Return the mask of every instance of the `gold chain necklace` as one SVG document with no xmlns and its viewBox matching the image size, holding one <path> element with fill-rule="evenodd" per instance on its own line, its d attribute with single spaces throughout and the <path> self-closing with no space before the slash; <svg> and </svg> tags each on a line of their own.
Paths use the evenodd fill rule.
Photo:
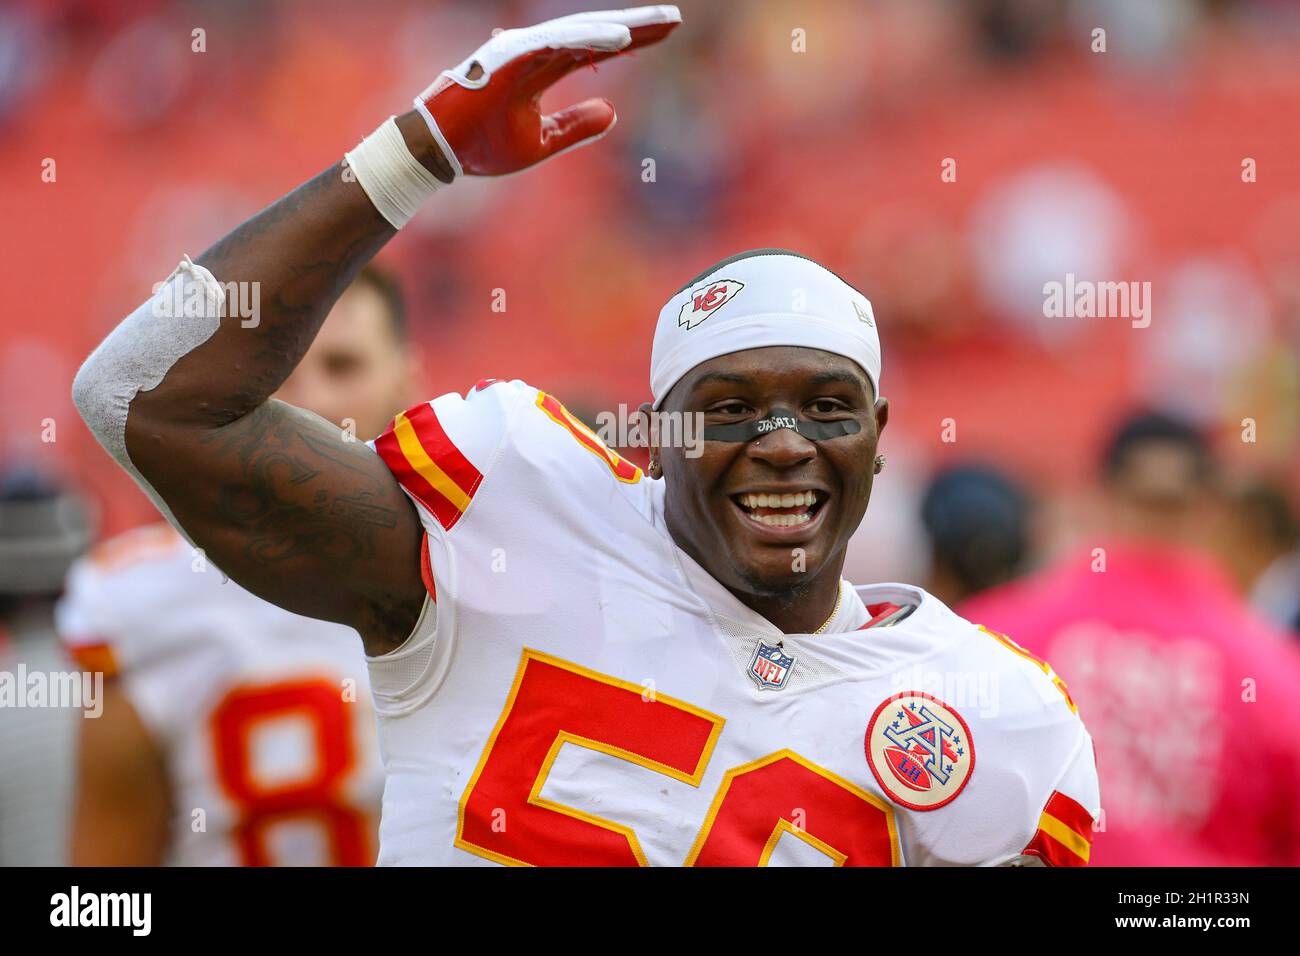
<svg viewBox="0 0 1300 956">
<path fill-rule="evenodd" d="M 812 633 L 815 634 L 821 634 L 836 616 L 840 608 L 843 594 L 842 582 L 837 584 L 837 598 L 831 614 L 823 624 Z"/>
</svg>

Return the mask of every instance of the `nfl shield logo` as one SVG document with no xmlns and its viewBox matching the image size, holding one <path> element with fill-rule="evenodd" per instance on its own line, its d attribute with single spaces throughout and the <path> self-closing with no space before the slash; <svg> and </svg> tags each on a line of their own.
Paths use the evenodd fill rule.
<svg viewBox="0 0 1300 956">
<path fill-rule="evenodd" d="M 789 678 L 795 658 L 784 653 L 781 648 L 760 641 L 751 659 L 748 673 L 762 690 L 783 688 Z"/>
</svg>

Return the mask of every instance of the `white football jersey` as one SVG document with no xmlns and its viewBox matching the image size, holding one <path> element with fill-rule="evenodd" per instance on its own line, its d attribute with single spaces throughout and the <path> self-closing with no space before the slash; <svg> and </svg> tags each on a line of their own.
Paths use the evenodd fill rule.
<svg viewBox="0 0 1300 956">
<path fill-rule="evenodd" d="M 450 393 L 407 411 L 373 444 L 416 505 L 426 531 L 423 571 L 430 594 L 412 637 L 394 653 L 369 660 L 388 773 L 381 832 L 380 864 L 697 865 L 988 865 L 1026 863 L 1085 864 L 1099 801 L 1092 743 L 1058 677 L 1008 639 L 970 624 L 919 588 L 896 584 L 842 589 L 841 608 L 824 634 L 786 635 L 740 602 L 675 545 L 664 523 L 664 482 L 647 479 L 548 395 L 520 382 L 485 380 L 465 396 Z"/>
<path fill-rule="evenodd" d="M 173 797 L 169 865 L 372 865 L 377 848 L 377 825 L 383 778 L 364 657 L 357 634 L 350 628 L 295 615 L 259 599 L 222 575 L 167 524 L 143 527 L 102 544 L 74 565 L 56 615 L 60 635 L 83 668 L 116 676 L 165 759 Z"/>
</svg>

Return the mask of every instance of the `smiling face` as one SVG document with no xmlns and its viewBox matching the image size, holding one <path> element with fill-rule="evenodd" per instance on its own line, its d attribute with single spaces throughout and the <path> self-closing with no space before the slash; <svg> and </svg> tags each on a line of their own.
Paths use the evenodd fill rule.
<svg viewBox="0 0 1300 956">
<path fill-rule="evenodd" d="M 888 401 L 874 398 L 871 384 L 859 365 L 847 358 L 817 349 L 781 346 L 751 349 L 718 357 L 693 368 L 666 396 L 661 411 L 702 414 L 705 426 L 743 423 L 766 418 L 775 409 L 788 409 L 800 418 L 817 422 L 855 420 L 861 427 L 856 433 L 813 442 L 790 428 L 779 428 L 747 442 L 705 441 L 701 457 L 687 459 L 682 448 L 651 449 L 662 466 L 666 489 L 668 527 L 678 545 L 722 584 L 739 595 L 772 598 L 807 588 L 818 579 L 829 575 L 837 587 L 846 544 L 864 516 L 871 490 L 878 437 L 888 418 Z"/>
</svg>

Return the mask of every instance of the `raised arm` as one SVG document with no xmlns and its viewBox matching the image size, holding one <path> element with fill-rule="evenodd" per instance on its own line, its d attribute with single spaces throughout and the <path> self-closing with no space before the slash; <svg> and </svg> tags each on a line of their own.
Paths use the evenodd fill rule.
<svg viewBox="0 0 1300 956">
<path fill-rule="evenodd" d="M 390 650 L 410 633 L 425 599 L 417 562 L 421 523 L 379 457 L 315 415 L 271 399 L 306 351 L 333 303 L 354 277 L 434 190 L 460 176 L 513 173 L 605 134 L 615 121 L 613 107 L 603 99 L 589 100 L 549 116 L 537 106 L 544 89 L 577 67 L 662 39 L 681 20 L 674 6 L 581 14 L 499 34 L 417 97 L 414 110 L 385 123 L 345 158 L 230 233 L 193 263 L 185 261 L 157 294 L 123 322 L 86 362 L 73 385 L 78 409 L 102 443 L 213 562 L 247 589 L 291 611 L 351 625 L 361 633 L 371 654 Z"/>
<path fill-rule="evenodd" d="M 270 399 L 301 359 L 335 301 L 359 271 L 396 232 L 342 163 L 315 177 L 230 233 L 196 261 L 218 281 L 229 305 L 212 335 L 175 362 L 155 388 L 139 392 L 129 406 L 124 441 L 132 463 L 166 503 L 178 523 L 221 569 L 251 591 L 291 611 L 356 626 L 371 650 L 382 651 L 411 631 L 424 591 L 418 575 L 419 520 L 384 465 L 363 443 L 351 441 L 332 424 L 307 411 Z M 451 168 L 438 152 L 419 114 L 411 111 L 396 122 L 412 155 L 443 182 L 452 180 Z"/>
</svg>

